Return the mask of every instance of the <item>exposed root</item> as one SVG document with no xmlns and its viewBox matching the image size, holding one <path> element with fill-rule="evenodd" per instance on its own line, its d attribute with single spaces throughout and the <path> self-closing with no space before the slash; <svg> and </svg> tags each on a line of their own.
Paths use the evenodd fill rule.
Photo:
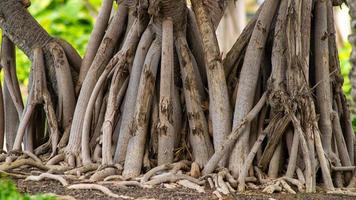
<svg viewBox="0 0 356 200">
<path fill-rule="evenodd" d="M 50 168 L 42 164 L 42 162 L 37 162 L 31 159 L 20 159 L 18 160 L 13 161 L 15 162 L 8 163 L 6 162 L 1 165 L 0 166 L 0 170 L 5 171 L 6 171 L 20 167 L 28 165 L 28 166 L 35 167 L 42 170 L 49 170 Z"/>
<path fill-rule="evenodd" d="M 27 151 L 23 151 L 23 154 L 29 157 L 30 158 L 31 158 L 35 161 L 39 163 L 42 163 L 42 160 L 36 156 L 36 155 L 31 152 Z"/>
<path fill-rule="evenodd" d="M 346 189 L 338 189 L 334 191 L 327 191 L 327 194 L 342 195 L 353 197 L 356 197 L 356 192 L 351 191 Z"/>
<path fill-rule="evenodd" d="M 16 7 L 15 0 L 0 1 L 0 26 L 4 33 L 0 60 L 5 70 L 4 102 L 0 91 L 0 151 L 4 138 L 9 154 L 0 153 L 0 173 L 28 180 L 54 179 L 70 189 L 96 189 L 111 197 L 133 199 L 113 193 L 106 186 L 150 188 L 162 183 L 168 188 L 174 188 L 180 185 L 204 193 L 203 185 L 207 182 L 218 198 L 251 189 L 262 190 L 266 193 L 285 192 L 292 194 L 299 192 L 315 192 L 321 181 L 329 194 L 355 195 L 351 190 L 335 190 L 334 185 L 339 188 L 356 186 L 354 149 L 355 140 L 345 97 L 342 92 L 342 82 L 334 32 L 333 9 L 331 1 L 281 0 L 266 0 L 222 64 L 209 11 L 213 8 L 204 0 L 190 0 L 193 10 L 187 15 L 187 0 L 155 0 L 126 1 L 111 12 L 113 0 L 105 0 L 92 35 L 83 61 L 69 43 L 52 38 L 38 27 L 38 35 L 24 34 L 5 19 L 20 19 L 38 26 L 27 12 L 20 12 L 22 7 L 10 13 L 1 6 L 13 1 L 9 10 Z M 29 98 L 24 109 L 15 71 L 14 43 L 32 58 Z M 69 186 L 67 181 L 81 183 Z"/>
<path fill-rule="evenodd" d="M 114 180 L 119 181 L 123 181 L 126 179 L 121 175 L 112 175 L 111 176 L 107 176 L 105 179 L 104 177 L 104 181 L 113 181 Z"/>
<path fill-rule="evenodd" d="M 262 192 L 270 194 L 274 194 L 273 193 L 282 191 L 282 187 L 280 186 L 280 182 L 278 181 L 274 184 L 269 185 L 262 190 Z"/>
<path fill-rule="evenodd" d="M 59 182 L 65 187 L 68 185 L 69 185 L 67 181 L 61 176 L 60 175 L 56 175 L 48 173 L 42 173 L 41 175 L 37 176 L 29 176 L 24 180 L 29 181 L 40 181 L 44 179 L 50 179 L 55 180 Z"/>
<path fill-rule="evenodd" d="M 64 154 L 59 154 L 53 157 L 49 160 L 47 161 L 46 165 L 53 165 L 58 163 L 64 160 L 65 158 Z"/>
<path fill-rule="evenodd" d="M 102 192 L 110 197 L 115 198 L 123 198 L 125 197 L 121 196 L 112 192 L 111 190 L 104 186 L 96 184 L 74 184 L 76 185 L 72 185 L 68 186 L 68 189 L 72 189 L 89 190 L 98 190 Z M 124 198 L 126 199 L 134 199 L 132 198 Z"/>
<path fill-rule="evenodd" d="M 287 182 L 282 179 L 281 182 L 281 184 L 286 191 L 291 194 L 296 194 L 296 192 L 289 186 Z"/>
<path fill-rule="evenodd" d="M 145 183 L 153 176 L 157 173 L 160 172 L 167 170 L 172 170 L 170 171 L 174 174 L 181 169 L 186 168 L 189 162 L 184 160 L 179 162 L 171 164 L 166 164 L 158 166 L 154 168 L 149 171 L 142 177 L 141 182 L 141 183 Z"/>
<path fill-rule="evenodd" d="M 199 165 L 195 162 L 194 161 L 191 165 L 190 176 L 194 177 L 195 178 L 199 178 L 201 175 L 200 169 Z"/>
<path fill-rule="evenodd" d="M 24 179 L 28 176 L 26 175 L 25 175 L 14 173 L 7 172 L 0 170 L 0 174 L 1 176 L 3 175 L 8 176 L 12 178 L 19 179 Z"/>
<path fill-rule="evenodd" d="M 69 170 L 63 173 L 66 175 L 76 175 L 80 176 L 82 174 L 92 171 L 97 170 L 99 166 L 99 164 L 87 164 L 89 165 L 85 165 L 81 167 Z"/>
<path fill-rule="evenodd" d="M 219 198 L 217 199 L 223 199 L 223 196 L 218 192 L 220 191 L 215 190 L 214 192 L 213 190 L 213 194 L 217 197 Z"/>
<path fill-rule="evenodd" d="M 179 180 L 188 180 L 196 184 L 201 185 L 205 183 L 205 181 L 201 181 L 190 176 L 182 174 L 176 174 L 169 173 L 160 175 L 151 178 L 153 179 L 144 183 L 146 185 L 157 185 L 163 183 L 169 183 L 176 182 Z"/>
<path fill-rule="evenodd" d="M 199 193 L 203 193 L 205 192 L 204 187 L 192 182 L 188 180 L 179 180 L 177 183 L 187 188 L 193 189 L 199 192 Z"/>
<path fill-rule="evenodd" d="M 94 181 L 93 182 L 104 180 L 107 177 L 113 175 L 118 174 L 118 169 L 110 167 L 108 167 L 102 170 L 100 170 L 96 172 L 90 177 L 90 181 Z"/>
<path fill-rule="evenodd" d="M 98 183 L 103 184 L 111 184 L 118 187 L 122 187 L 124 188 L 132 186 L 142 188 L 152 188 L 151 186 L 147 185 L 145 185 L 137 181 L 103 181 Z"/>
<path fill-rule="evenodd" d="M 283 177 L 284 180 L 290 183 L 298 188 L 298 192 L 305 192 L 305 188 L 303 183 L 301 183 L 298 179 L 294 179 L 289 177 Z"/>
</svg>

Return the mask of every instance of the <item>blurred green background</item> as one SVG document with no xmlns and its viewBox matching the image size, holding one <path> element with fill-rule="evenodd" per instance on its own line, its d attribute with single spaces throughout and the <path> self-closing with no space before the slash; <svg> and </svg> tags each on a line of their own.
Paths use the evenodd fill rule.
<svg viewBox="0 0 356 200">
<path fill-rule="evenodd" d="M 82 56 L 83 56 L 93 25 L 95 17 L 101 4 L 101 0 L 32 0 L 32 5 L 29 7 L 29 11 L 36 19 L 52 36 L 62 38 L 66 40 L 74 46 Z M 17 74 L 20 81 L 23 85 L 27 85 L 30 68 L 30 63 L 27 57 L 19 50 L 16 51 L 17 61 Z"/>
</svg>

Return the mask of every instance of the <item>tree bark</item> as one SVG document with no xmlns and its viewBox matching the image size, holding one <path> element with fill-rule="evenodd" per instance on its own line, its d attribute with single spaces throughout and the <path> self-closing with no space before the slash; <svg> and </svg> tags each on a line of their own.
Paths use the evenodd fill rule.
<svg viewBox="0 0 356 200">
<path fill-rule="evenodd" d="M 320 130 L 323 136 L 322 138 L 323 146 L 327 154 L 331 153 L 332 129 L 331 115 L 332 107 L 331 96 L 332 98 L 331 90 L 329 74 L 329 57 L 328 36 L 325 34 L 328 33 L 327 26 L 327 5 L 326 1 L 317 0 L 315 6 L 315 31 L 314 35 L 315 49 L 315 53 L 316 81 L 317 85 L 316 89 L 317 99 L 320 115 L 319 126 L 320 124 Z"/>
<path fill-rule="evenodd" d="M 158 153 L 157 161 L 159 165 L 171 163 L 173 162 L 174 146 L 176 136 L 173 119 L 173 94 L 175 85 L 174 84 L 174 54 L 173 23 L 170 18 L 166 19 L 162 22 L 162 46 L 160 82 L 160 89 L 159 112 L 159 117 L 160 121 L 159 124 Z"/>
<path fill-rule="evenodd" d="M 239 87 L 235 104 L 235 108 L 233 124 L 234 129 L 238 125 L 246 114 L 252 109 L 255 92 L 257 85 L 257 81 L 259 74 L 262 57 L 265 50 L 264 48 L 271 25 L 272 19 L 275 14 L 280 1 L 276 0 L 267 0 L 264 4 L 258 19 L 258 23 L 256 25 L 251 37 L 250 42 L 247 48 L 243 66 L 242 67 L 240 76 Z M 230 157 L 229 168 L 234 176 L 238 176 L 239 172 L 242 168 L 243 164 L 248 153 L 249 127 L 247 127 L 236 144 Z"/>
<path fill-rule="evenodd" d="M 128 177 L 135 177 L 139 175 L 141 171 L 146 139 L 148 123 L 150 115 L 149 111 L 151 110 L 152 97 L 154 93 L 157 72 L 161 51 L 160 45 L 161 45 L 160 41 L 157 38 L 152 44 L 147 54 L 145 61 L 144 66 L 141 77 L 140 84 L 137 95 L 135 112 L 134 113 L 130 131 L 131 137 L 127 146 L 127 150 L 124 167 L 123 176 Z"/>
<path fill-rule="evenodd" d="M 212 22 L 209 20 L 209 16 L 204 7 L 202 0 L 193 0 L 192 2 L 193 10 L 196 16 L 200 33 L 202 36 L 204 53 L 208 80 L 209 92 L 209 110 L 212 120 L 214 144 L 214 149 L 220 149 L 223 142 L 230 132 L 231 130 L 231 110 L 226 82 L 225 74 L 220 55 L 220 51 L 218 47 L 217 39 L 215 33 Z M 227 157 L 225 156 L 220 162 L 220 166 L 225 166 Z"/>
</svg>

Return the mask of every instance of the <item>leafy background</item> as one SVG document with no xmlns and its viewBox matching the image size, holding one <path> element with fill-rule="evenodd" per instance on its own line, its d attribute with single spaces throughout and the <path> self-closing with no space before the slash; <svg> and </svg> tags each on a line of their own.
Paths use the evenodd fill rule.
<svg viewBox="0 0 356 200">
<path fill-rule="evenodd" d="M 29 8 L 29 11 L 36 19 L 52 36 L 62 38 L 66 40 L 74 46 L 83 57 L 85 46 L 89 38 L 94 23 L 94 19 L 102 0 L 32 0 L 32 4 Z M 30 63 L 27 57 L 19 50 L 16 51 L 17 61 L 17 74 L 20 81 L 23 85 L 27 85 L 30 68 Z"/>
</svg>

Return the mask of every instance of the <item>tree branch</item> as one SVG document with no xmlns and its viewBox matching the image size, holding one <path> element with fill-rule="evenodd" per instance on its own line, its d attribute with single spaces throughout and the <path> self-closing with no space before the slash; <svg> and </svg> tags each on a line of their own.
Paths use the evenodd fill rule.
<svg viewBox="0 0 356 200">
<path fill-rule="evenodd" d="M 0 26 L 4 33 L 32 60 L 32 50 L 36 47 L 43 47 L 50 42 L 52 38 L 39 24 L 31 15 L 19 1 L 15 0 L 0 0 L 0 15 L 1 17 L 0 22 Z"/>
</svg>

